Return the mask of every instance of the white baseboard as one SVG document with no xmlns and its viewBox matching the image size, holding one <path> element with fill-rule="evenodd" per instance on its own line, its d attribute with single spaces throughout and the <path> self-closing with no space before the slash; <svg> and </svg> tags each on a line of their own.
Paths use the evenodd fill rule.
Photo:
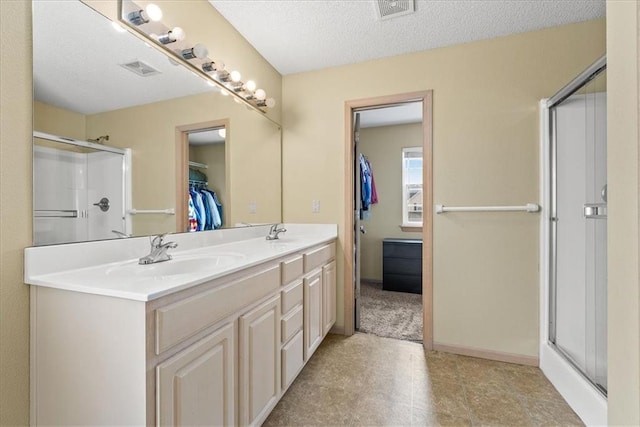
<svg viewBox="0 0 640 427">
<path fill-rule="evenodd" d="M 536 356 L 530 356 L 510 353 L 487 350 L 455 345 L 444 344 L 434 342 L 433 347 L 434 350 L 444 352 L 498 361 L 531 366 L 539 366 L 539 358 Z"/>
</svg>

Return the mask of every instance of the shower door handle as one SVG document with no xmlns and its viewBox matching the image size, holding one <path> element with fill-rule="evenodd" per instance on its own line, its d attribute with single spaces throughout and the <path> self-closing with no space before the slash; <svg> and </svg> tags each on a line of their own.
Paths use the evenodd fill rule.
<svg viewBox="0 0 640 427">
<path fill-rule="evenodd" d="M 583 205 L 583 213 L 585 218 L 590 219 L 607 219 L 607 207 L 606 203 L 588 203 Z"/>
</svg>

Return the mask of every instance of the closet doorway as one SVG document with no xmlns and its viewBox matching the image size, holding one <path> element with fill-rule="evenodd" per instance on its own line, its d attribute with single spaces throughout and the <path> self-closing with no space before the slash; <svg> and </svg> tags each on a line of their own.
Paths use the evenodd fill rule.
<svg viewBox="0 0 640 427">
<path fill-rule="evenodd" d="M 228 142 L 230 137 L 229 120 L 219 120 L 176 127 L 176 178 L 176 228 L 178 232 L 191 231 L 202 231 L 228 227 L 230 214 L 228 207 L 230 203 L 229 180 L 229 157 Z M 196 193 L 201 196 L 203 206 L 200 211 L 195 199 Z"/>
<path fill-rule="evenodd" d="M 347 176 L 345 224 L 353 224 L 352 231 L 345 236 L 345 333 L 349 335 L 359 331 L 394 338 L 422 342 L 425 348 L 432 348 L 432 165 L 431 133 L 432 91 L 346 102 L 345 107 Z M 371 174 L 375 185 L 375 195 L 371 183 Z"/>
</svg>

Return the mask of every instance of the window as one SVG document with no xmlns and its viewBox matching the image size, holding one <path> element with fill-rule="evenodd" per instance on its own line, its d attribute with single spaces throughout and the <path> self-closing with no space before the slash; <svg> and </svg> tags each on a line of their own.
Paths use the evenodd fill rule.
<svg viewBox="0 0 640 427">
<path fill-rule="evenodd" d="M 421 227 L 423 220 L 423 156 L 422 147 L 411 147 L 402 149 L 402 198 L 403 226 L 410 226 Z"/>
</svg>

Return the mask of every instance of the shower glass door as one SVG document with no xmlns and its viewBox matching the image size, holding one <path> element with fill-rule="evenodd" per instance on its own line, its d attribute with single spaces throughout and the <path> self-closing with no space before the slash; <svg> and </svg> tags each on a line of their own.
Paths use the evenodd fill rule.
<svg viewBox="0 0 640 427">
<path fill-rule="evenodd" d="M 552 151 L 552 237 L 551 264 L 555 267 L 551 277 L 550 340 L 559 352 L 592 382 L 602 393 L 606 394 L 607 384 L 607 202 L 606 139 L 606 72 L 603 68 L 598 73 L 587 78 L 582 86 L 563 100 L 550 108 Z"/>
</svg>

